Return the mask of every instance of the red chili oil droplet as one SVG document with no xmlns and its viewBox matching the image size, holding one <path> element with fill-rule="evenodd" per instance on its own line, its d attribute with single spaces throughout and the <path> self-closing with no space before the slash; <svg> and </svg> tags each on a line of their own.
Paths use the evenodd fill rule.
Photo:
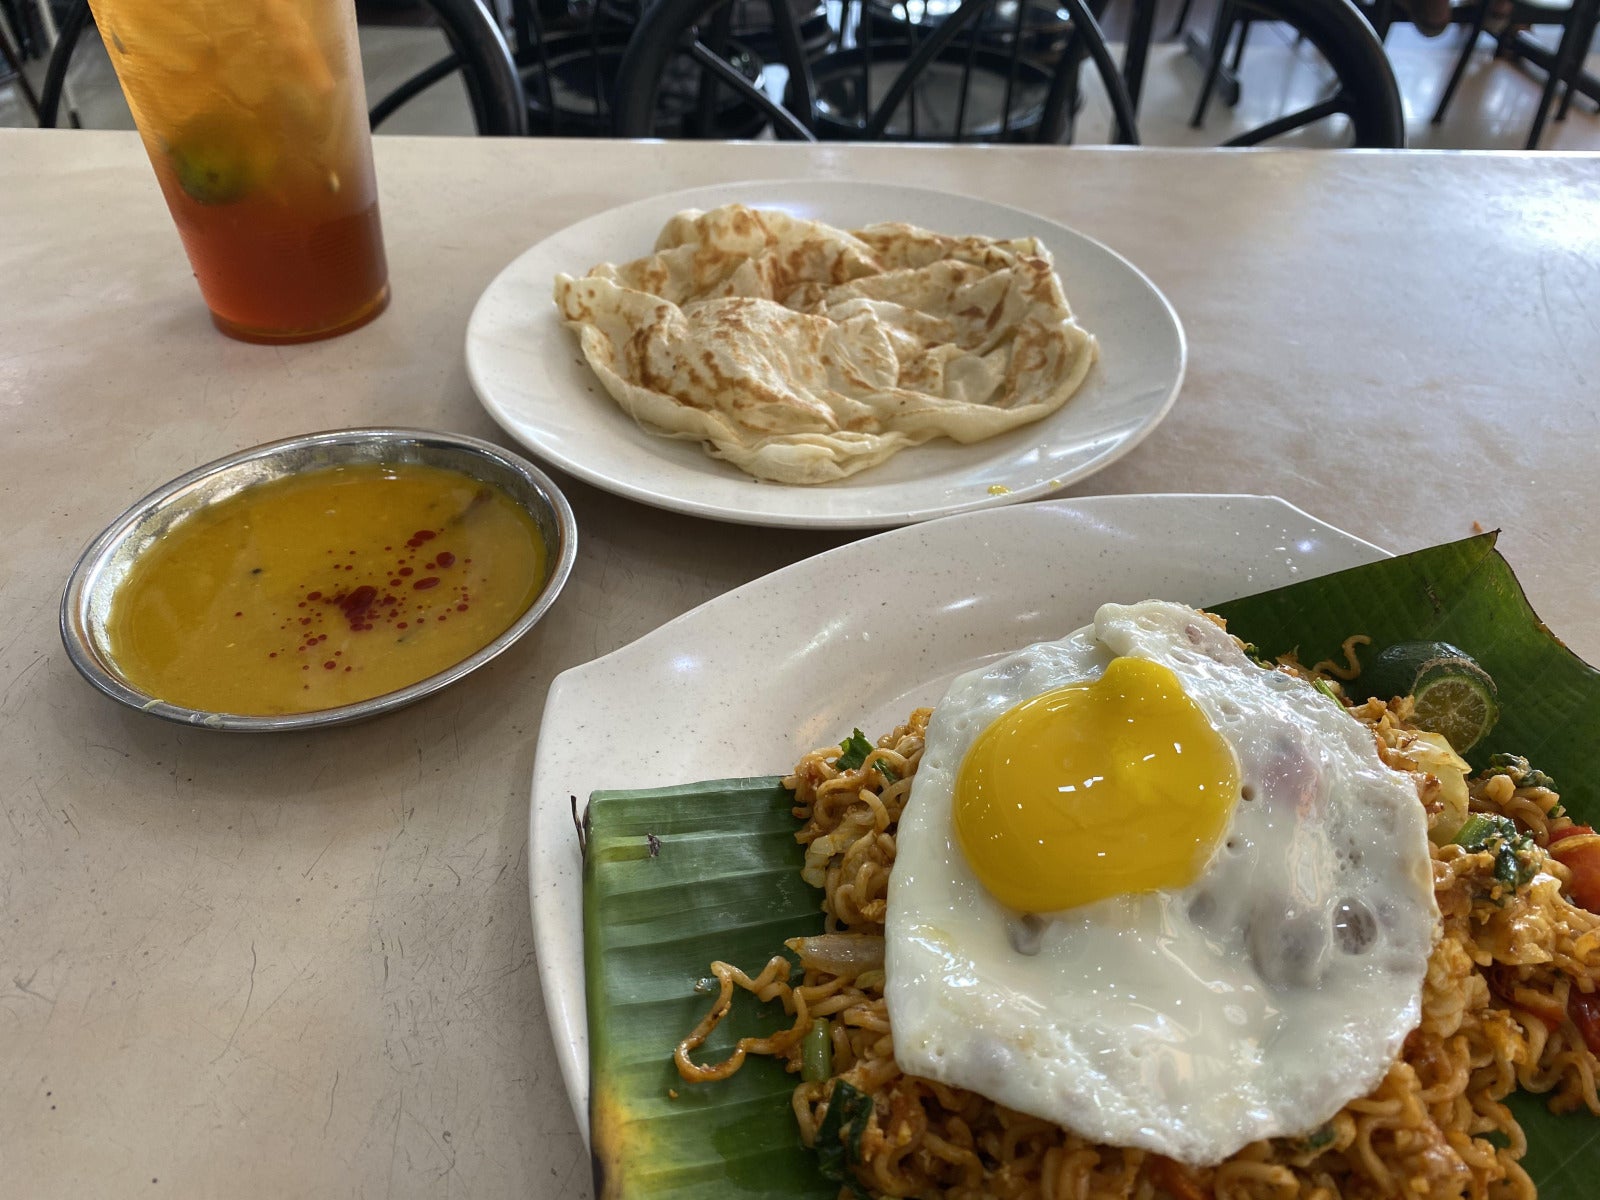
<svg viewBox="0 0 1600 1200">
<path fill-rule="evenodd" d="M 309 665 L 308 664 L 302 666 L 302 670 L 304 671 L 308 671 L 309 669 Z"/>
<path fill-rule="evenodd" d="M 297 607 L 301 608 L 305 608 L 307 605 L 305 601 L 302 601 L 298 603 Z"/>
<path fill-rule="evenodd" d="M 439 616 L 439 620 L 444 620 L 444 614 L 440 612 Z"/>
<path fill-rule="evenodd" d="M 364 585 L 353 590 L 343 598 L 340 606 L 353 625 L 362 621 L 378 595 L 376 588 L 370 585 Z"/>
<path fill-rule="evenodd" d="M 389 581 L 390 586 L 399 587 L 402 581 L 397 577 L 393 578 Z"/>
<path fill-rule="evenodd" d="M 347 552 L 349 556 L 356 556 L 357 552 L 355 549 L 351 549 Z"/>
<path fill-rule="evenodd" d="M 448 551 L 441 551 L 435 556 L 438 567 L 445 568 L 452 566 L 455 562 L 455 558 L 454 554 Z"/>
<path fill-rule="evenodd" d="M 315 590 L 308 593 L 306 597 L 306 601 L 317 601 L 322 598 L 322 594 L 319 590 Z"/>
<path fill-rule="evenodd" d="M 350 672 L 352 668 L 351 667 L 347 665 L 344 669 L 346 673 Z"/>
<path fill-rule="evenodd" d="M 236 611 L 234 615 L 235 618 L 239 618 L 243 616 L 242 611 Z"/>
<path fill-rule="evenodd" d="M 311 623 L 311 618 L 305 617 L 300 619 L 300 624 L 303 626 L 309 626 Z"/>
<path fill-rule="evenodd" d="M 328 660 L 323 663 L 324 669 L 331 670 L 335 669 L 337 665 L 333 660 Z"/>
<path fill-rule="evenodd" d="M 277 652 L 269 652 L 269 658 L 277 658 Z"/>
<path fill-rule="evenodd" d="M 419 541 L 424 542 L 434 539 L 436 536 L 436 532 L 431 530 L 423 529 L 414 532 L 413 537 Z"/>
<path fill-rule="evenodd" d="M 413 568 L 407 567 L 403 567 L 398 570 L 397 574 L 403 577 L 408 577 L 414 573 Z"/>
<path fill-rule="evenodd" d="M 425 590 L 430 589 L 438 585 L 440 581 L 438 577 L 434 576 L 431 576 L 418 580 L 412 584 L 413 590 Z"/>
<path fill-rule="evenodd" d="M 456 604 L 456 611 L 461 612 L 466 612 L 468 609 L 468 605 L 464 603 Z"/>
<path fill-rule="evenodd" d="M 334 653 L 335 657 L 342 657 L 342 650 L 336 650 Z"/>
<path fill-rule="evenodd" d="M 424 564 L 424 569 L 431 571 L 437 569 L 437 563 L 431 560 Z"/>
<path fill-rule="evenodd" d="M 408 622 L 400 621 L 397 626 L 397 628 L 402 629 L 408 628 Z"/>
</svg>

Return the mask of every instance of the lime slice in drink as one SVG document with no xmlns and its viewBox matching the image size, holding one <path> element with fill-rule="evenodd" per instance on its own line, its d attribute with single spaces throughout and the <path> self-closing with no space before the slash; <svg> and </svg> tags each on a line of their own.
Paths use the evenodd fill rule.
<svg viewBox="0 0 1600 1200">
<path fill-rule="evenodd" d="M 168 145 L 168 153 L 180 185 L 186 194 L 201 204 L 218 205 L 233 203 L 245 197 L 261 182 L 270 169 L 271 148 L 255 123 L 243 118 L 209 115 L 191 121 Z"/>
<path fill-rule="evenodd" d="M 1458 753 L 1464 754 L 1491 730 L 1499 718 L 1497 688 L 1491 676 L 1466 652 L 1446 642 L 1405 642 L 1382 650 L 1360 677 L 1369 694 L 1383 699 L 1410 695 L 1414 704 L 1413 722 L 1421 729 L 1443 735 Z"/>
</svg>

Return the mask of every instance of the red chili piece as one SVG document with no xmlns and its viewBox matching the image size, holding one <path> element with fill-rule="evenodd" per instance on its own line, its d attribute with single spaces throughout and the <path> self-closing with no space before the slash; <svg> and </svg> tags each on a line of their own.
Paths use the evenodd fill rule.
<svg viewBox="0 0 1600 1200">
<path fill-rule="evenodd" d="M 1594 831 L 1590 826 L 1574 824 L 1550 834 L 1549 843 L 1550 852 L 1569 869 L 1568 896 L 1573 902 L 1593 912 L 1600 912 L 1600 843 L 1592 842 L 1563 850 L 1558 849 L 1559 843 L 1569 838 L 1592 835 Z"/>
<path fill-rule="evenodd" d="M 1600 994 L 1579 992 L 1575 987 L 1569 994 L 1568 1012 L 1590 1052 L 1600 1057 Z"/>
</svg>

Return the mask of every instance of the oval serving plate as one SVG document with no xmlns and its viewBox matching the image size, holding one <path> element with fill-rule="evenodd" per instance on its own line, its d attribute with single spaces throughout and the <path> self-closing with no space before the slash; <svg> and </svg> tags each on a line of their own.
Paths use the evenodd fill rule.
<svg viewBox="0 0 1600 1200">
<path fill-rule="evenodd" d="M 706 779 L 783 773 L 806 751 L 860 729 L 889 729 L 917 705 L 936 702 L 951 678 L 1026 644 L 1059 637 L 1088 622 L 1101 602 L 1165 598 L 1202 606 L 1387 557 L 1387 552 L 1322 522 L 1280 499 L 1254 496 L 1156 495 L 1082 498 L 975 513 L 877 535 L 803 561 L 720 596 L 605 657 L 563 672 L 551 686 L 536 750 L 530 816 L 530 891 L 538 963 L 555 1049 L 580 1129 L 588 1126 L 588 1070 L 580 855 L 570 799 L 601 789 L 647 788 Z"/>
<path fill-rule="evenodd" d="M 738 523 L 815 528 L 881 528 L 1043 496 L 1100 470 L 1133 449 L 1169 412 L 1185 374 L 1186 344 L 1181 324 L 1167 299 L 1135 266 L 1101 243 L 1045 217 L 985 200 L 906 186 L 845 181 L 781 180 L 721 184 L 657 196 L 599 213 L 545 238 L 509 264 L 479 297 L 465 339 L 468 372 L 481 403 L 502 428 L 541 457 L 605 490 L 661 508 Z M 672 439 L 642 428 L 612 400 L 584 360 L 575 336 L 562 325 L 551 297 L 556 273 L 581 274 L 603 261 L 623 262 L 649 253 L 664 222 L 677 212 L 738 201 L 852 229 L 883 221 L 903 221 L 948 233 L 1038 237 L 1053 254 L 1070 306 L 1081 324 L 1100 340 L 1100 357 L 1080 389 L 1059 410 L 1037 422 L 965 447 L 942 438 L 903 451 L 886 462 L 836 483 L 803 487 L 758 480 L 707 454 L 696 441 Z"/>
</svg>

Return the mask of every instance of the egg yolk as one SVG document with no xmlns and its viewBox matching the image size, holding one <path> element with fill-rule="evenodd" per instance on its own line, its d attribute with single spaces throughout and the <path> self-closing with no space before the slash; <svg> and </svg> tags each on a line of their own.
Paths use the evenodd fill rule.
<svg viewBox="0 0 1600 1200">
<path fill-rule="evenodd" d="M 1099 680 L 1049 691 L 1018 704 L 994 721 L 972 744 L 958 772 L 953 810 L 956 839 L 978 880 L 1002 903 L 1022 912 L 1053 912 L 1117 895 L 1188 886 L 1200 875 L 1224 833 L 1239 790 L 1237 761 L 1231 748 L 1165 665 L 1121 656 L 1113 660 Z"/>
</svg>

